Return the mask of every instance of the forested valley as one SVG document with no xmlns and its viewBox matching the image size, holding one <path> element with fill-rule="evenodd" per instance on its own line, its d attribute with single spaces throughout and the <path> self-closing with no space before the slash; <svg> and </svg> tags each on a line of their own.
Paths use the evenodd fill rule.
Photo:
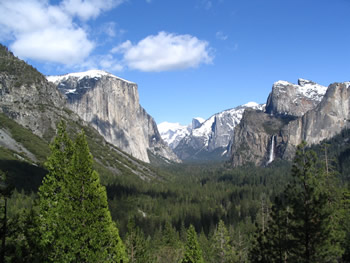
<svg viewBox="0 0 350 263">
<path fill-rule="evenodd" d="M 348 188 L 350 161 L 350 133 L 346 131 L 330 140 L 309 149 L 304 145 L 300 145 L 293 163 L 277 160 L 266 167 L 247 166 L 233 169 L 228 163 L 184 164 L 161 165 L 154 168 L 157 176 L 151 179 L 142 179 L 136 176 L 107 176 L 94 163 L 83 132 L 70 139 L 65 130 L 65 126 L 62 122 L 50 147 L 51 152 L 43 167 L 29 165 L 23 162 L 1 162 L 1 261 L 6 262 L 350 262 L 350 193 Z"/>
</svg>

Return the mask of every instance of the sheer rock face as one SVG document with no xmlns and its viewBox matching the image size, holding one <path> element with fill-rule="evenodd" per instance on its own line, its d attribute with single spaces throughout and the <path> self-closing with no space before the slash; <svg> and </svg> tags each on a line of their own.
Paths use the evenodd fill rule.
<svg viewBox="0 0 350 263">
<path fill-rule="evenodd" d="M 286 143 L 287 139 L 284 135 L 283 129 L 290 120 L 290 118 L 282 117 L 278 117 L 262 112 L 264 111 L 250 110 L 246 110 L 243 115 L 243 117 L 239 125 L 236 126 L 233 138 L 231 157 L 234 166 L 238 166 L 250 163 L 260 166 L 267 165 L 269 162 L 272 155 L 272 160 L 285 151 Z"/>
<path fill-rule="evenodd" d="M 321 102 L 315 102 L 313 108 L 308 104 L 299 104 L 299 108 L 292 106 L 284 105 L 284 109 L 288 109 L 290 111 L 271 111 L 271 107 L 266 109 L 266 113 L 254 111 L 246 111 L 240 124 L 236 127 L 232 144 L 231 158 L 234 166 L 239 166 L 251 162 L 257 165 L 268 165 L 272 151 L 272 159 L 276 158 L 290 160 L 294 157 L 296 146 L 304 140 L 308 145 L 320 143 L 322 140 L 330 138 L 341 132 L 342 129 L 349 127 L 350 111 L 350 102 L 349 104 L 350 92 L 349 88 L 350 82 L 344 83 L 336 83 L 329 86 L 326 93 L 322 98 Z M 283 105 L 276 98 L 274 105 Z M 305 105 L 309 105 L 310 109 L 299 116 L 306 109 Z M 282 96 L 284 103 L 287 103 L 284 96 Z M 270 94 L 269 99 L 273 96 Z"/>
<path fill-rule="evenodd" d="M 349 101 L 350 97 L 349 83 L 335 83 L 330 85 L 322 101 L 318 104 L 316 108 L 308 112 L 296 120 L 289 123 L 287 128 L 288 132 L 288 140 L 289 142 L 285 156 L 289 158 L 292 156 L 289 152 L 294 153 L 296 144 L 297 146 L 302 140 L 306 141 L 309 145 L 318 143 L 325 139 L 328 139 L 340 133 L 342 129 L 349 128 L 350 112 L 350 105 Z"/>
<path fill-rule="evenodd" d="M 289 116 L 295 116 L 300 117 L 304 115 L 308 110 L 315 108 L 322 99 L 327 89 L 327 88 L 321 85 L 315 83 L 309 80 L 299 79 L 297 85 L 284 81 L 279 81 L 274 83 L 272 90 L 267 100 L 266 109 L 266 113 L 274 115 Z"/>
<path fill-rule="evenodd" d="M 92 125 L 107 141 L 123 150 L 136 158 L 145 162 L 149 162 L 148 150 L 155 154 L 170 160 L 179 161 L 175 155 L 162 140 L 158 131 L 156 123 L 150 115 L 140 106 L 138 92 L 136 84 L 119 78 L 106 72 L 100 71 L 90 71 L 81 73 L 74 73 L 62 76 L 49 76 L 48 79 L 56 84 L 59 90 L 66 95 L 69 108 L 80 116 L 84 120 Z"/>
</svg>

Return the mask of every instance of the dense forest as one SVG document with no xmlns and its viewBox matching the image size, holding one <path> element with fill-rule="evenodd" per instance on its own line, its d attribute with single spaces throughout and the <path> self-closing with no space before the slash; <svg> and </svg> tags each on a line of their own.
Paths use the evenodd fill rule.
<svg viewBox="0 0 350 263">
<path fill-rule="evenodd" d="M 228 163 L 190 164 L 174 164 L 155 167 L 157 178 L 143 179 L 133 175 L 112 177 L 96 170 L 84 132 L 70 138 L 65 130 L 65 126 L 62 122 L 50 147 L 50 153 L 43 166 L 30 165 L 26 162 L 7 163 L 1 165 L 1 261 L 6 262 L 350 262 L 350 242 L 348 174 L 350 167 L 350 133 L 346 131 L 330 140 L 310 149 L 301 144 L 292 163 L 277 160 L 267 167 L 246 166 L 232 169 Z M 30 172 L 30 179 L 23 175 L 23 171 Z"/>
</svg>

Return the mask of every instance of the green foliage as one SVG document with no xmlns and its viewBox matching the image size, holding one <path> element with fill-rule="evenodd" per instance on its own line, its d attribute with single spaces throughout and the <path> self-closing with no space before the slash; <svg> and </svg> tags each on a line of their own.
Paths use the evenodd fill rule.
<svg viewBox="0 0 350 263">
<path fill-rule="evenodd" d="M 184 257 L 182 261 L 184 263 L 204 263 L 204 261 L 202 255 L 202 251 L 197 240 L 197 234 L 193 225 L 190 225 L 189 229 L 187 231 L 187 240 L 185 246 L 185 250 Z"/>
<path fill-rule="evenodd" d="M 54 262 L 127 262 L 125 248 L 119 236 L 118 230 L 113 222 L 109 213 L 105 188 L 100 185 L 99 176 L 93 169 L 92 165 L 93 161 L 84 134 L 79 134 L 73 145 L 65 131 L 65 125 L 61 123 L 58 129 L 58 134 L 51 146 L 52 153 L 48 159 L 46 165 L 49 172 L 39 190 L 39 205 L 40 231 L 42 239 L 42 244 L 47 253 L 47 260 Z"/>
<path fill-rule="evenodd" d="M 343 239 L 344 232 L 339 226 L 341 216 L 339 207 L 340 203 L 338 191 L 334 186 L 335 178 L 325 167 L 324 163 L 320 163 L 316 155 L 313 151 L 305 151 L 305 144 L 301 144 L 298 148 L 292 169 L 293 180 L 286 188 L 281 198 L 277 198 L 273 207 L 270 221 L 268 229 L 264 231 L 260 228 L 256 234 L 255 243 L 250 254 L 251 262 L 337 262 L 342 254 L 344 249 L 341 246 Z"/>
<path fill-rule="evenodd" d="M 232 241 L 228 231 L 223 221 L 221 220 L 220 220 L 212 238 L 212 247 L 214 258 L 214 262 L 223 263 L 235 262 L 237 260 L 234 248 L 232 245 Z"/>
<path fill-rule="evenodd" d="M 128 230 L 127 234 L 125 238 L 125 243 L 128 255 L 129 261 L 131 263 L 137 263 L 150 262 L 151 260 L 149 241 L 146 240 L 142 231 L 139 227 L 135 226 L 135 223 L 132 219 L 128 224 Z"/>
</svg>

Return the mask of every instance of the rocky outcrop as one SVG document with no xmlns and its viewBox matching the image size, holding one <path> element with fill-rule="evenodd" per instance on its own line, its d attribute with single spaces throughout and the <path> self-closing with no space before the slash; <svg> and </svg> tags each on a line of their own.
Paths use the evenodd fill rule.
<svg viewBox="0 0 350 263">
<path fill-rule="evenodd" d="M 350 112 L 350 105 L 349 101 L 350 97 L 349 83 L 335 83 L 330 85 L 322 101 L 318 104 L 316 108 L 308 112 L 301 117 L 289 123 L 286 129 L 288 132 L 288 145 L 286 153 L 281 157 L 283 158 L 290 159 L 294 154 L 295 150 L 295 146 L 304 141 L 309 145 L 318 143 L 325 139 L 328 139 L 340 133 L 342 129 L 349 128 Z"/>
<path fill-rule="evenodd" d="M 154 120 L 140 105 L 137 84 L 122 79 L 103 71 L 94 70 L 80 73 L 74 73 L 61 76 L 51 76 L 47 77 L 49 81 L 53 82 L 58 88 L 67 98 L 67 105 L 69 109 L 76 113 L 84 120 L 89 123 L 109 142 L 135 157 L 145 162 L 149 162 L 148 151 L 174 161 L 178 160 L 175 155 L 162 140 Z"/>
<path fill-rule="evenodd" d="M 215 159 L 218 160 L 226 159 L 229 155 L 230 142 L 233 135 L 234 128 L 240 121 L 244 111 L 248 108 L 261 109 L 265 106 L 252 102 L 215 114 L 205 121 L 199 126 L 195 126 L 187 136 L 183 138 L 174 150 L 178 157 L 182 160 L 201 160 L 199 161 L 207 160 L 211 160 Z"/>
<path fill-rule="evenodd" d="M 35 69 L 16 57 L 3 46 L 0 45 L 0 111 L 23 126 L 28 128 L 35 134 L 48 140 L 53 137 L 56 126 L 57 116 L 64 116 L 68 114 L 62 109 L 65 104 L 65 99 L 58 91 L 54 85 L 46 80 L 44 76 Z"/>
<path fill-rule="evenodd" d="M 294 157 L 296 146 L 304 140 L 308 145 L 317 144 L 338 134 L 345 128 L 349 128 L 350 112 L 349 98 L 350 98 L 349 82 L 344 83 L 335 83 L 329 86 L 326 93 L 320 102 L 315 101 L 312 108 L 309 103 L 303 104 L 298 104 L 299 108 L 294 105 L 285 105 L 284 108 L 289 110 L 277 112 L 267 108 L 266 113 L 254 111 L 246 111 L 240 124 L 236 127 L 231 155 L 232 161 L 234 166 L 239 166 L 251 162 L 257 165 L 266 165 L 276 158 L 290 160 Z M 301 116 L 297 116 L 305 109 L 305 105 L 309 105 L 310 109 Z M 273 105 L 282 105 L 275 97 Z M 284 103 L 287 103 L 285 96 L 281 96 Z M 284 112 L 288 112 L 288 114 L 281 114 Z M 269 99 L 273 96 L 270 94 Z M 293 101 L 292 97 L 289 101 Z"/>
<path fill-rule="evenodd" d="M 260 166 L 266 165 L 273 161 L 278 156 L 284 153 L 287 139 L 284 135 L 283 129 L 292 119 L 288 117 L 275 116 L 259 111 L 250 109 L 244 112 L 241 122 L 236 126 L 233 138 L 231 158 L 234 166 L 239 166 L 250 163 Z"/>
<path fill-rule="evenodd" d="M 295 116 L 299 117 L 304 115 L 308 111 L 316 107 L 323 97 L 327 89 L 328 88 L 308 80 L 299 79 L 297 85 L 284 81 L 278 81 L 273 84 L 272 91 L 269 96 L 267 100 L 266 107 L 266 113 L 273 115 L 291 116 Z"/>
</svg>

